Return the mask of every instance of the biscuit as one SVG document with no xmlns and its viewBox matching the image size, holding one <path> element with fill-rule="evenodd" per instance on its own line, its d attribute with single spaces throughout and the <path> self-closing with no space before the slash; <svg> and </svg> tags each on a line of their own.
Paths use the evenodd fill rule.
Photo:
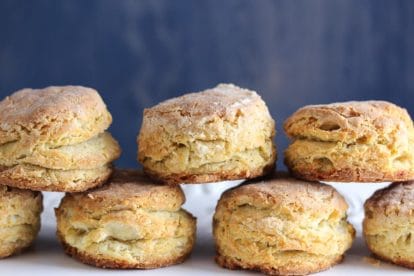
<svg viewBox="0 0 414 276">
<path fill-rule="evenodd" d="M 388 102 L 380 101 L 363 101 L 359 102 L 348 102 L 323 105 L 312 105 L 301 108 L 285 121 L 284 128 L 288 136 L 294 140 L 285 152 L 285 163 L 291 172 L 297 177 L 309 180 L 317 180 L 347 182 L 369 182 L 402 181 L 414 178 L 414 129 L 412 120 L 406 110 Z"/>
<path fill-rule="evenodd" d="M 394 183 L 383 189 L 377 191 L 364 203 L 365 217 L 363 223 L 363 234 L 366 242 L 372 253 L 381 259 L 402 266 L 414 269 L 414 237 L 411 237 L 414 233 L 414 181 L 400 182 Z"/>
<path fill-rule="evenodd" d="M 355 235 L 355 230 L 347 221 L 347 204 L 343 197 L 332 187 L 318 182 L 307 182 L 299 180 L 281 174 L 276 177 L 260 180 L 254 180 L 242 185 L 224 192 L 217 205 L 213 220 L 213 235 L 215 240 L 217 253 L 216 261 L 220 266 L 231 269 L 242 269 L 257 270 L 270 275 L 301 275 L 325 270 L 341 261 L 346 250 L 350 248 Z"/>
<path fill-rule="evenodd" d="M 197 93 L 188 94 L 165 101 L 153 107 L 145 109 L 141 129 L 137 139 L 138 145 L 138 159 L 142 164 L 146 173 L 166 184 L 193 183 L 203 183 L 234 179 L 251 178 L 263 175 L 273 170 L 276 158 L 276 152 L 273 140 L 275 133 L 275 125 L 265 103 L 256 92 L 240 88 L 231 84 L 221 84 L 213 88 Z"/>
<path fill-rule="evenodd" d="M 185 200 L 184 194 L 179 186 L 169 186 L 155 185 L 140 172 L 128 170 L 117 170 L 105 186 L 82 193 L 66 194 L 56 211 L 57 223 L 57 234 L 65 249 L 66 253 L 87 264 L 107 268 L 157 268 L 183 262 L 191 252 L 195 239 L 196 219 L 181 207 Z"/>
<path fill-rule="evenodd" d="M 0 258 L 4 258 L 20 252 L 24 249 L 30 246 L 37 235 L 40 228 L 40 215 L 42 211 L 42 194 L 39 192 L 34 192 L 27 190 L 22 190 L 1 185 L 0 188 Z"/>
<path fill-rule="evenodd" d="M 50 147 L 55 147 L 79 143 L 88 140 L 107 129 L 112 122 L 112 118 L 99 94 L 93 89 L 80 86 L 53 86 L 41 89 L 24 89 L 17 91 L 0 102 L 0 145 L 10 142 L 19 142 L 21 147 L 28 146 L 32 147 L 35 144 L 45 144 Z"/>
<path fill-rule="evenodd" d="M 71 192 L 82 191 L 102 184 L 108 178 L 112 171 L 111 162 L 118 158 L 120 154 L 120 148 L 117 142 L 106 130 L 112 122 L 112 118 L 98 92 L 94 89 L 78 86 L 53 86 L 42 89 L 22 89 L 3 99 L 0 103 L 0 179 L 5 185 L 25 189 L 49 191 Z"/>
</svg>

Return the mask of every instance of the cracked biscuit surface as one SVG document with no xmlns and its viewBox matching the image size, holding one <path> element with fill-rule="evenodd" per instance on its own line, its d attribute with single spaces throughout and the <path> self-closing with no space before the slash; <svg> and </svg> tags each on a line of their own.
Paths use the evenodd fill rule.
<svg viewBox="0 0 414 276">
<path fill-rule="evenodd" d="M 264 102 L 256 92 L 240 88 L 231 84 L 221 84 L 213 88 L 197 93 L 191 93 L 165 101 L 153 107 L 144 110 L 142 126 L 137 140 L 138 144 L 138 159 L 143 165 L 145 172 L 153 178 L 157 179 L 167 184 L 192 183 L 203 183 L 234 179 L 251 178 L 263 175 L 273 170 L 276 158 L 276 151 L 273 141 L 275 133 L 275 125 Z"/>
<path fill-rule="evenodd" d="M 85 190 L 85 189 L 100 185 L 107 179 L 111 172 L 111 162 L 120 156 L 120 147 L 116 141 L 106 130 L 110 125 L 112 118 L 98 92 L 90 88 L 79 86 L 52 86 L 41 89 L 22 89 L 3 99 L 0 103 L 0 178 L 5 184 L 10 186 L 35 190 L 72 192 Z"/>
<path fill-rule="evenodd" d="M 94 89 L 80 86 L 52 86 L 41 89 L 30 89 L 28 88 L 20 90 L 7 97 L 0 102 L 0 144 L 4 144 L 8 142 L 21 141 L 21 146 L 30 146 L 34 144 L 45 143 L 50 146 L 60 146 L 79 143 L 89 139 L 107 129 L 112 122 L 112 118 L 99 94 Z"/>
<path fill-rule="evenodd" d="M 371 182 L 402 181 L 414 178 L 414 129 L 412 120 L 406 110 L 391 103 L 383 101 L 362 101 L 360 102 L 349 102 L 306 106 L 300 109 L 285 121 L 284 128 L 287 135 L 293 140 L 285 152 L 285 163 L 289 169 L 295 176 L 309 180 L 318 180 L 348 182 Z"/>
<path fill-rule="evenodd" d="M 37 235 L 40 228 L 40 215 L 42 211 L 42 195 L 40 192 L 36 192 L 8 187 L 2 184 L 0 187 L 0 258 L 4 258 L 20 252 L 24 249 L 30 246 Z"/>
<path fill-rule="evenodd" d="M 155 268 L 183 262 L 191 252 L 195 239 L 196 219 L 181 207 L 185 200 L 184 194 L 179 186 L 172 187 L 154 184 L 140 172 L 129 170 L 117 170 L 105 186 L 82 193 L 66 194 L 56 211 L 57 223 L 57 234 L 67 253 L 85 263 L 104 268 Z"/>
<path fill-rule="evenodd" d="M 394 183 L 383 189 L 377 191 L 364 203 L 365 217 L 363 223 L 363 234 L 368 247 L 372 253 L 381 259 L 399 265 L 414 269 L 414 216 L 414 181 L 400 182 Z"/>
<path fill-rule="evenodd" d="M 225 192 L 221 197 L 217 205 L 213 220 L 213 232 L 217 252 L 216 261 L 220 266 L 231 269 L 243 269 L 256 270 L 273 275 L 300 275 L 312 273 L 327 269 L 342 260 L 345 252 L 352 244 L 355 234 L 354 228 L 347 221 L 346 213 L 348 206 L 343 197 L 332 187 L 316 182 L 307 182 L 295 179 L 283 174 L 261 180 L 253 180 Z"/>
</svg>

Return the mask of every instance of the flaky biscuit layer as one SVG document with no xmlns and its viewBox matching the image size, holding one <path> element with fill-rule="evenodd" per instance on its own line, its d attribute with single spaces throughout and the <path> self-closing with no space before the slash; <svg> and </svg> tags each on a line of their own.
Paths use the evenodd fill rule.
<svg viewBox="0 0 414 276">
<path fill-rule="evenodd" d="M 112 165 L 108 164 L 94 169 L 64 170 L 56 170 L 32 165 L 21 164 L 11 167 L 0 167 L 0 183 L 6 185 L 23 189 L 29 189 L 39 191 L 73 192 L 81 192 L 101 185 L 108 179 L 112 172 Z"/>
<path fill-rule="evenodd" d="M 20 164 L 28 164 L 42 167 L 50 169 L 61 170 L 88 169 L 94 169 L 106 165 L 119 157 L 121 151 L 119 145 L 109 132 L 104 132 L 84 142 L 76 144 L 57 147 L 49 147 L 45 145 L 38 145 L 32 148 L 20 147 L 19 143 L 11 142 L 0 146 L 0 165 L 8 167 Z"/>
</svg>

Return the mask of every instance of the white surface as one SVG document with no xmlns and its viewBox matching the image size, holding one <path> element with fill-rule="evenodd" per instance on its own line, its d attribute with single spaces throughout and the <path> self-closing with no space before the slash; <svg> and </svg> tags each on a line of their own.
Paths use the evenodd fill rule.
<svg viewBox="0 0 414 276">
<path fill-rule="evenodd" d="M 0 275 L 57 275 L 61 276 L 68 275 L 100 275 L 104 274 L 119 275 L 225 275 L 259 275 L 255 273 L 238 271 L 232 271 L 220 268 L 214 262 L 214 247 L 211 235 L 211 221 L 217 199 L 224 190 L 239 183 L 237 182 L 224 182 L 202 185 L 185 185 L 184 189 L 187 196 L 187 201 L 184 207 L 195 215 L 198 219 L 198 233 L 197 242 L 192 256 L 184 264 L 153 270 L 140 271 L 134 270 L 105 270 L 85 265 L 65 255 L 55 237 L 55 220 L 53 210 L 58 204 L 62 195 L 58 193 L 44 193 L 45 199 L 44 204 L 45 208 L 42 218 L 42 229 L 38 238 L 33 247 L 23 254 L 9 258 L 0 261 Z M 366 261 L 364 257 L 370 256 L 361 237 L 362 205 L 364 200 L 376 190 L 386 185 L 384 184 L 345 184 L 335 183 L 334 185 L 346 198 L 350 206 L 349 219 L 354 225 L 357 230 L 357 238 L 353 246 L 348 252 L 344 262 L 327 271 L 317 274 L 322 275 L 365 275 L 406 275 L 414 273 L 407 269 L 380 262 L 379 267 Z"/>
</svg>

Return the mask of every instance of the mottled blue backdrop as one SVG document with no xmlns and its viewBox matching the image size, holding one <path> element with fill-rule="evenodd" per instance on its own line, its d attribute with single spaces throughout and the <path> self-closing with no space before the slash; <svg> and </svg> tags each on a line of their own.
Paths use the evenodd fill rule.
<svg viewBox="0 0 414 276">
<path fill-rule="evenodd" d="M 267 102 L 278 125 L 277 141 L 280 149 L 284 148 L 287 142 L 281 129 L 282 121 L 297 108 L 305 104 L 324 103 L 354 99 L 383 99 L 392 101 L 405 107 L 414 115 L 414 1 L 358 0 L 295 1 L 239 0 L 185 1 L 175 0 L 127 1 L 103 0 L 31 1 L 1 0 L 0 5 L 0 98 L 22 87 L 42 87 L 50 85 L 77 84 L 94 87 L 102 94 L 114 118 L 111 130 L 123 148 L 123 154 L 117 165 L 128 167 L 137 167 L 135 138 L 141 122 L 143 108 L 173 96 L 210 87 L 220 82 L 231 82 L 258 91 Z"/>
</svg>

